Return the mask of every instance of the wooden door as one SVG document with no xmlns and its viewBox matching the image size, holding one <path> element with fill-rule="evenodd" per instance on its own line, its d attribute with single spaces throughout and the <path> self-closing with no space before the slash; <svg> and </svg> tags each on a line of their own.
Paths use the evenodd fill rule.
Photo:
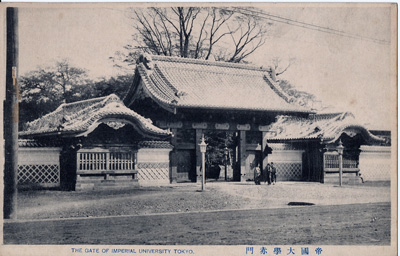
<svg viewBox="0 0 400 256">
<path fill-rule="evenodd" d="M 323 182 L 323 153 L 317 148 L 308 148 L 304 155 L 303 162 L 303 175 L 305 180 L 319 182 Z"/>
<path fill-rule="evenodd" d="M 193 150 L 177 150 L 176 154 L 177 168 L 177 181 L 188 181 L 195 182 L 196 180 L 196 176 L 195 155 L 195 151 Z"/>
</svg>

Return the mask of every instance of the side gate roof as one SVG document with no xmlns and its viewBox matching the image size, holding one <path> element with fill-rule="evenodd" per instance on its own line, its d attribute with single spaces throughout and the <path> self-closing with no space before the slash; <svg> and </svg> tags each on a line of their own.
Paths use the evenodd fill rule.
<svg viewBox="0 0 400 256">
<path fill-rule="evenodd" d="M 19 136 L 43 136 L 50 135 L 73 136 L 78 136 L 89 133 L 95 129 L 102 121 L 113 120 L 125 122 L 129 123 L 134 126 L 137 131 L 142 134 L 149 137 L 169 136 L 170 132 L 159 128 L 153 125 L 151 120 L 145 118 L 125 106 L 118 96 L 112 94 L 108 96 L 96 98 L 70 103 L 60 105 L 56 110 L 46 115 L 27 124 L 27 128 L 23 131 L 19 132 Z"/>
<path fill-rule="evenodd" d="M 271 142 L 300 141 L 309 140 L 319 140 L 325 143 L 332 143 L 338 140 L 343 133 L 353 136 L 357 133 L 360 133 L 368 143 L 372 144 L 385 142 L 385 139 L 374 135 L 365 127 L 357 122 L 353 114 L 349 112 L 345 112 L 341 113 L 319 114 L 310 115 L 306 118 L 290 116 L 278 116 L 273 124 L 269 126 L 270 131 L 267 140 Z"/>
</svg>

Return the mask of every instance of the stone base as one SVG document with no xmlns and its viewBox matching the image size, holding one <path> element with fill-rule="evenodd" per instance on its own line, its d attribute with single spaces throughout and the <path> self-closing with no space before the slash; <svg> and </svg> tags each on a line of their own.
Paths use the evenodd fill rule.
<svg viewBox="0 0 400 256">
<path fill-rule="evenodd" d="M 122 188 L 138 187 L 139 185 L 138 180 L 136 179 L 132 179 L 132 178 L 131 174 L 130 176 L 110 176 L 109 179 L 104 179 L 104 176 L 81 176 L 77 179 L 75 189 L 76 191 L 87 190 L 105 189 Z"/>
<path fill-rule="evenodd" d="M 353 185 L 362 183 L 362 181 L 360 177 L 359 177 L 354 173 L 344 173 L 342 177 L 342 184 L 345 185 Z M 337 173 L 325 173 L 324 179 L 324 183 L 326 184 L 339 185 L 339 174 Z"/>
<path fill-rule="evenodd" d="M 202 183 L 202 176 L 197 176 L 196 180 L 196 184 L 201 185 Z"/>
<path fill-rule="evenodd" d="M 56 188 L 60 188 L 60 183 L 28 183 L 23 184 L 18 184 L 18 189 L 23 190 L 35 190 L 44 189 L 48 189 L 52 188 L 52 189 Z"/>
</svg>

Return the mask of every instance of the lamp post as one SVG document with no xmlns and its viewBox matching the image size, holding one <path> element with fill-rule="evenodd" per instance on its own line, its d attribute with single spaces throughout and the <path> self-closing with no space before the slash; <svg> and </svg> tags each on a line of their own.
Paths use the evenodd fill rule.
<svg viewBox="0 0 400 256">
<path fill-rule="evenodd" d="M 227 181 L 227 172 L 228 156 L 228 149 L 226 145 L 224 150 L 225 160 L 225 181 Z"/>
<path fill-rule="evenodd" d="M 344 147 L 340 139 L 339 144 L 337 147 L 337 151 L 339 155 L 339 185 L 342 186 L 342 177 L 343 169 L 342 171 L 343 163 L 343 153 Z"/>
<path fill-rule="evenodd" d="M 203 134 L 201 143 L 199 144 L 200 150 L 200 151 L 202 154 L 202 183 L 201 190 L 204 191 L 205 189 L 205 156 L 207 144 L 205 142 L 204 138 L 204 134 Z"/>
</svg>

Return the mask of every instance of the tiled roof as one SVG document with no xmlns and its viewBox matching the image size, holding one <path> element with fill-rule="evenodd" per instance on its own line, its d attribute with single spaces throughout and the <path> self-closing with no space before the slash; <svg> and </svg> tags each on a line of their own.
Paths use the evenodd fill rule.
<svg viewBox="0 0 400 256">
<path fill-rule="evenodd" d="M 280 88 L 278 84 L 271 79 L 267 70 L 248 65 L 231 63 L 172 57 L 145 55 L 147 56 L 141 58 L 136 68 L 136 76 L 140 76 L 144 90 L 156 101 L 160 104 L 170 109 L 177 108 L 205 108 L 222 109 L 267 111 L 311 113 L 309 109 L 293 103 L 291 98 Z M 137 88 L 138 84 L 132 86 L 131 91 L 127 94 L 130 99 L 124 99 L 128 106 L 132 103 L 133 93 Z M 139 79 L 135 81 L 138 83 Z"/>
<path fill-rule="evenodd" d="M 319 114 L 308 115 L 310 116 L 307 118 L 288 116 L 278 116 L 276 121 L 270 127 L 270 131 L 268 141 L 303 140 L 316 139 L 320 139 L 328 143 L 336 141 L 345 130 L 355 130 L 363 134 L 366 139 L 371 142 L 383 142 L 383 139 L 370 133 L 366 128 L 358 123 L 352 113 L 345 112 L 343 113 Z"/>
<path fill-rule="evenodd" d="M 118 96 L 112 94 L 108 96 L 97 98 L 60 105 L 56 110 L 42 117 L 27 124 L 27 129 L 26 129 L 18 134 L 22 136 L 27 135 L 71 134 L 72 135 L 86 132 L 98 126 L 101 120 L 108 119 L 124 120 L 133 123 L 137 129 L 145 134 L 156 136 L 170 135 L 170 132 L 161 129 L 153 125 L 151 120 L 145 118 L 125 106 Z"/>
<path fill-rule="evenodd" d="M 18 139 L 18 146 L 21 147 L 60 147 L 61 145 L 59 141 L 52 140 L 50 141 L 39 141 L 32 139 Z"/>
<path fill-rule="evenodd" d="M 139 141 L 138 144 L 140 148 L 166 148 L 171 149 L 174 147 L 169 143 L 171 142 L 165 141 Z"/>
</svg>

